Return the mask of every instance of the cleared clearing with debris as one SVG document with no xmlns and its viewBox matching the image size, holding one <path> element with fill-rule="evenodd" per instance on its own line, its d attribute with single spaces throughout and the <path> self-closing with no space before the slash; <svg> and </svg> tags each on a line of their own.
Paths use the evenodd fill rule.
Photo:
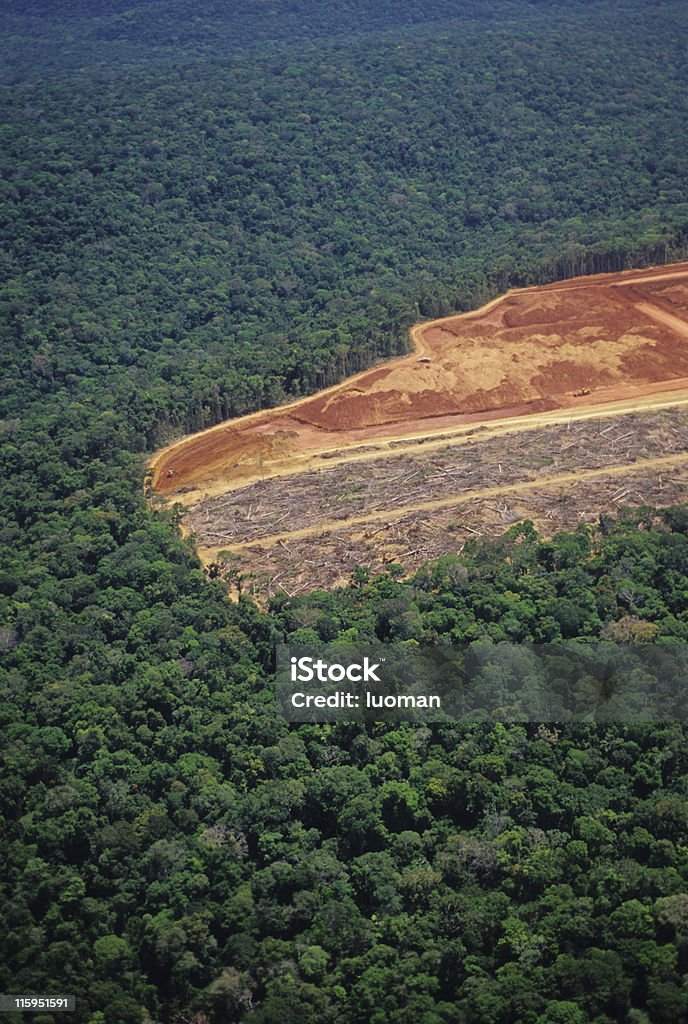
<svg viewBox="0 0 688 1024">
<path fill-rule="evenodd" d="M 592 520 L 623 505 L 668 504 L 682 500 L 688 487 L 688 410 L 668 409 L 653 413 L 608 417 L 494 437 L 473 437 L 470 443 L 455 444 L 416 453 L 382 457 L 360 465 L 348 463 L 306 473 L 257 482 L 244 489 L 199 503 L 187 512 L 186 525 L 195 534 L 204 562 L 219 561 L 245 575 L 245 587 L 261 600 L 281 589 L 292 593 L 342 582 L 358 564 L 377 569 L 390 562 L 400 562 L 407 571 L 435 556 L 457 550 L 467 537 L 500 533 L 509 524 L 529 517 L 545 535 Z"/>
<path fill-rule="evenodd" d="M 688 263 L 585 277 L 509 292 L 475 311 L 413 326 L 413 354 L 361 373 L 314 396 L 227 422 L 171 445 L 150 461 L 151 487 L 184 506 L 183 526 L 196 540 L 201 558 L 262 600 L 281 589 L 292 593 L 345 581 L 357 564 L 375 569 L 399 561 L 407 571 L 437 555 L 458 550 L 466 537 L 494 533 L 521 519 L 532 519 L 544 535 L 594 519 L 623 505 L 664 505 L 683 500 L 688 474 Z"/>
</svg>

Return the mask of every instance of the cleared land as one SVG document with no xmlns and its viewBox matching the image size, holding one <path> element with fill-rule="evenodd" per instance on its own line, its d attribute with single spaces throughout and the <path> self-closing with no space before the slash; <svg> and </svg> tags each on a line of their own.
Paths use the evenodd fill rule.
<svg viewBox="0 0 688 1024">
<path fill-rule="evenodd" d="M 353 525 L 312 537 L 293 537 L 272 546 L 259 545 L 230 553 L 223 563 L 226 569 L 237 569 L 243 577 L 243 590 L 262 604 L 278 591 L 292 595 L 349 583 L 353 570 L 361 565 L 374 572 L 391 563 L 400 563 L 408 573 L 428 561 L 445 554 L 461 552 L 467 538 L 497 536 L 511 524 L 529 518 L 544 537 L 597 519 L 600 510 L 612 513 L 627 505 L 660 507 L 688 500 L 688 459 L 651 469 L 643 467 L 574 479 L 569 476 L 534 489 L 527 486 L 504 493 L 493 492 L 465 500 L 455 499 L 453 504 L 431 514 L 423 510 L 403 513 L 386 526 L 375 523 Z M 216 562 L 218 552 L 206 551 L 204 561 Z"/>
<path fill-rule="evenodd" d="M 209 494 L 220 493 L 262 477 L 303 470 L 309 457 L 331 451 L 348 451 L 375 442 L 464 429 L 472 424 L 633 400 L 643 396 L 688 388 L 688 322 L 682 319 L 682 309 L 661 295 L 656 301 L 650 288 L 668 288 L 675 293 L 688 283 L 688 263 L 666 268 L 573 279 L 559 284 L 510 292 L 477 311 L 418 325 L 412 331 L 415 353 L 360 374 L 314 396 L 280 408 L 243 417 L 187 438 L 159 453 L 151 463 L 154 489 L 189 503 Z"/>
<path fill-rule="evenodd" d="M 664 505 L 683 500 L 688 489 L 688 410 L 667 409 L 656 413 L 607 417 L 495 437 L 426 450 L 421 442 L 416 453 L 380 458 L 367 465 L 365 475 L 352 463 L 313 472 L 259 482 L 227 495 L 199 503 L 189 513 L 185 522 L 201 542 L 201 555 L 206 563 L 218 561 L 246 576 L 246 588 L 261 600 L 281 589 L 291 594 L 344 581 L 358 564 L 375 570 L 391 562 L 400 562 L 407 571 L 436 556 L 458 550 L 469 536 L 493 535 L 524 518 L 532 519 L 543 534 L 569 529 L 626 505 Z"/>
<path fill-rule="evenodd" d="M 688 411 L 679 407 L 688 405 L 688 263 L 652 270 L 574 279 L 549 286 L 511 292 L 475 312 L 418 325 L 412 330 L 415 352 L 291 405 L 241 418 L 189 437 L 158 454 L 151 463 L 153 488 L 188 508 L 183 525 L 195 535 L 202 559 L 240 570 L 259 600 L 281 589 L 293 593 L 346 580 L 355 565 L 375 567 L 399 560 L 408 570 L 436 555 L 457 550 L 468 536 L 495 533 L 522 518 L 532 518 L 545 534 L 577 525 L 624 504 L 667 504 L 683 499 L 688 483 Z"/>
</svg>

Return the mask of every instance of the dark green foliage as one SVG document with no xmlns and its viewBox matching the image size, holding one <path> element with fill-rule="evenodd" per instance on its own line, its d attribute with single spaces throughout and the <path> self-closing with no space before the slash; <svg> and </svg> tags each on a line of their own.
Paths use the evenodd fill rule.
<svg viewBox="0 0 688 1024">
<path fill-rule="evenodd" d="M 433 30 L 439 21 L 443 28 L 455 18 L 460 24 L 489 25 L 509 17 L 523 18 L 523 5 L 517 0 L 486 4 L 473 0 L 381 0 L 341 0 L 337 5 L 303 0 L 271 5 L 259 0 L 204 0 L 202 6 L 191 0 L 52 0 L 48 8 L 43 0 L 6 0 L 0 13 L 0 21 L 9 78 L 34 75 L 37 62 L 41 70 L 98 64 L 115 65 L 162 60 L 195 60 L 237 54 L 243 51 L 288 50 L 295 48 L 311 48 L 342 38 L 348 40 L 373 33 L 400 36 L 399 29 Z M 541 7 L 549 5 L 548 0 L 535 0 Z M 62 45 L 55 46 L 56 35 Z M 562 6 L 554 1 L 555 10 Z"/>
<path fill-rule="evenodd" d="M 302 622 L 311 622 L 316 631 L 323 620 L 354 640 L 412 639 L 424 643 L 461 643 L 467 640 L 518 641 L 533 643 L 562 640 L 569 636 L 667 642 L 683 638 L 688 615 L 684 599 L 688 568 L 688 533 L 681 525 L 680 509 L 654 510 L 642 509 L 627 512 L 619 520 L 607 520 L 604 528 L 581 527 L 574 533 L 560 533 L 550 541 L 542 541 L 529 522 L 519 523 L 495 541 L 468 541 L 460 557 L 448 554 L 421 569 L 409 580 L 395 581 L 396 573 L 387 573 L 330 594 L 319 592 L 290 600 L 285 597 L 274 599 L 272 609 L 291 642 L 299 642 Z"/>
<path fill-rule="evenodd" d="M 139 1020 L 140 1006 L 161 1017 L 189 1005 L 220 1020 L 269 1021 L 283 1005 L 286 1019 L 349 1021 L 392 1020 L 494 1021 L 622 1019 L 633 1005 L 663 1022 L 682 1008 L 681 972 L 688 951 L 686 743 L 683 728 L 469 726 L 289 726 L 275 717 L 267 677 L 271 636 L 292 639 L 325 615 L 330 635 L 365 639 L 414 608 L 412 639 L 443 643 L 484 636 L 529 638 L 570 588 L 587 614 L 585 636 L 606 635 L 628 619 L 625 593 L 636 587 L 653 633 L 666 641 L 683 634 L 686 611 L 677 607 L 686 577 L 667 571 L 688 557 L 688 535 L 675 529 L 677 510 L 663 514 L 635 513 L 601 531 L 584 530 L 544 543 L 525 523 L 495 542 L 471 545 L 460 559 L 446 557 L 403 582 L 386 575 L 343 590 L 276 602 L 271 616 L 260 615 L 245 599 L 236 609 L 194 569 L 168 523 L 126 537 L 91 570 L 99 585 L 88 604 L 75 599 L 89 584 L 64 579 L 57 594 L 46 575 L 13 629 L 3 675 L 7 772 L 2 789 L 6 867 L 4 900 L 10 928 L 4 939 L 5 983 L 30 989 L 78 984 L 84 1020 L 108 1001 L 107 1020 Z"/>
</svg>

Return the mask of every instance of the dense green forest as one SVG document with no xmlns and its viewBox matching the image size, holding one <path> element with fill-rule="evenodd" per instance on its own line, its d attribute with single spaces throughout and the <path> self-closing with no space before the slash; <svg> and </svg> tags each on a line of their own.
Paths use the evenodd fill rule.
<svg viewBox="0 0 688 1024">
<path fill-rule="evenodd" d="M 273 640 L 396 639 L 443 642 L 469 638 L 551 639 L 563 636 L 682 639 L 688 629 L 684 587 L 688 573 L 688 514 L 679 508 L 658 516 L 647 511 L 544 543 L 524 524 L 497 542 L 471 545 L 461 558 L 448 556 L 406 581 L 359 572 L 349 589 L 283 601 L 265 616 L 245 600 L 237 610 L 193 567 L 168 523 L 160 522 L 100 551 L 91 572 L 38 574 L 20 588 L 4 702 L 7 774 L 3 783 L 6 930 L 1 940 L 5 987 L 79 992 L 82 1020 L 135 1022 L 144 1018 L 206 1021 L 467 1024 L 606 1024 L 617 1021 L 672 1023 L 688 1019 L 684 974 L 688 969 L 688 751 L 682 726 L 289 726 L 275 715 L 270 677 Z"/>
<path fill-rule="evenodd" d="M 340 0 L 338 4 L 296 0 L 205 0 L 200 4 L 192 0 L 53 0 L 48 6 L 44 0 L 5 0 L 0 10 L 0 29 L 3 39 L 3 65 L 0 72 L 9 81 L 70 67 L 87 68 L 156 61 L 193 62 L 242 53 L 314 48 L 343 39 L 405 35 L 428 28 L 435 34 L 450 31 L 455 35 L 501 23 L 519 34 L 525 16 L 547 17 L 552 10 L 560 20 L 567 6 L 559 0 L 380 0 Z M 639 5 L 609 4 L 608 0 L 575 0 L 576 6 L 604 14 L 638 12 Z M 570 23 L 575 28 L 581 21 L 574 18 Z M 658 5 L 654 15 L 667 7 Z"/>
<path fill-rule="evenodd" d="M 361 4 L 300 1 L 285 5 L 163 4 L 5 4 L 0 142 L 0 453 L 0 679 L 3 728 L 1 990 L 77 994 L 77 1021 L 284 1024 L 666 1024 L 688 1020 L 688 752 L 682 727 L 289 726 L 274 713 L 272 650 L 277 639 L 537 640 L 576 636 L 675 642 L 687 639 L 688 520 L 683 509 L 641 513 L 543 542 L 526 527 L 401 579 L 357 572 L 349 588 L 278 602 L 265 614 L 245 599 L 232 606 L 219 582 L 207 579 L 170 513 L 147 509 L 142 490 L 146 453 L 174 435 L 316 388 L 404 348 L 411 321 L 476 304 L 506 286 L 681 257 L 688 241 L 685 51 L 688 10 L 679 2 Z"/>
<path fill-rule="evenodd" d="M 1 131 L 4 345 L 12 348 L 1 400 L 5 417 L 35 402 L 60 408 L 65 401 L 119 410 L 118 424 L 139 434 L 139 445 L 148 449 L 175 430 L 186 431 L 326 384 L 406 345 L 409 322 L 474 304 L 507 286 L 670 258 L 684 251 L 688 229 L 684 38 L 675 30 L 688 16 L 678 5 L 653 7 L 652 19 L 638 16 L 620 19 L 615 5 L 592 18 L 588 7 L 524 16 L 518 41 L 511 21 L 398 42 L 354 43 L 345 48 L 216 62 L 194 65 L 69 73 L 4 89 L 7 113 Z"/>
</svg>

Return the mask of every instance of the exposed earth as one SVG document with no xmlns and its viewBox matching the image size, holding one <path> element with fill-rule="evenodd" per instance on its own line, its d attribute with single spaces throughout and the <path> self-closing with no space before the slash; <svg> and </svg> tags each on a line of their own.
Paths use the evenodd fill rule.
<svg viewBox="0 0 688 1024">
<path fill-rule="evenodd" d="M 297 584 L 296 590 L 338 582 L 350 563 L 374 567 L 400 558 L 409 567 L 456 546 L 462 537 L 495 530 L 521 518 L 534 518 L 541 529 L 568 528 L 618 506 L 623 474 L 633 475 L 628 502 L 664 504 L 683 498 L 688 443 L 685 414 L 658 411 L 688 404 L 688 263 L 653 269 L 577 278 L 547 286 L 512 291 L 476 311 L 416 325 L 411 331 L 414 353 L 366 371 L 310 398 L 230 421 L 177 442 L 156 455 L 150 465 L 153 489 L 188 508 L 183 526 L 195 535 L 201 557 L 253 575 L 257 598 Z M 458 460 L 472 471 L 451 469 L 426 487 L 427 461 Z M 407 518 L 432 514 L 432 527 L 409 548 Z M 496 445 L 499 474 L 481 472 L 491 437 Z M 544 444 L 543 453 L 532 467 L 510 453 Z M 465 510 L 485 507 L 458 536 Z M 621 437 L 601 459 L 596 447 L 609 437 Z M 564 435 L 577 422 L 574 460 Z M 568 453 L 550 465 L 549 447 L 556 440 L 555 450 Z M 391 455 L 399 488 L 388 486 Z M 274 496 L 261 490 L 288 476 Z M 366 478 L 363 496 L 351 481 Z M 329 486 L 336 508 L 323 499 Z M 374 543 L 360 545 L 373 528 Z"/>
<path fill-rule="evenodd" d="M 330 389 L 291 404 L 232 420 L 187 438 L 161 451 L 151 462 L 153 487 L 160 493 L 180 498 L 186 492 L 191 500 L 244 485 L 251 480 L 300 469 L 305 456 L 349 449 L 372 441 L 445 431 L 476 423 L 566 409 L 620 402 L 688 387 L 688 263 L 647 270 L 577 278 L 552 285 L 511 291 L 479 310 L 417 325 L 411 331 L 415 352 L 359 374 Z"/>
<path fill-rule="evenodd" d="M 241 574 L 243 589 L 261 602 L 280 590 L 293 594 L 346 582 L 357 565 L 374 571 L 396 561 L 409 573 L 432 558 L 459 551 L 469 537 L 496 535 L 523 519 L 530 519 L 543 537 L 592 522 L 625 506 L 664 506 L 685 501 L 688 491 L 688 407 L 587 418 L 510 433 L 479 433 L 464 443 L 419 443 L 414 452 L 382 455 L 364 465 L 350 461 L 299 474 L 270 478 L 194 505 L 185 515 L 185 524 L 198 540 L 202 561 Z"/>
</svg>

